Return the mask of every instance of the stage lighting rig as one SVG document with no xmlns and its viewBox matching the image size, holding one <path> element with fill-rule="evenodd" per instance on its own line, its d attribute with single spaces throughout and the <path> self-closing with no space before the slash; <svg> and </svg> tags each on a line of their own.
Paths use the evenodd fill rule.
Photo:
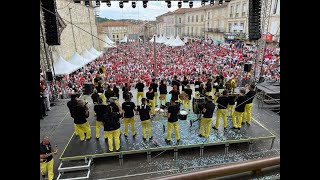
<svg viewBox="0 0 320 180">
<path fill-rule="evenodd" d="M 85 6 L 89 7 L 90 5 L 90 1 L 85 1 Z"/>
<path fill-rule="evenodd" d="M 119 3 L 119 7 L 122 8 L 123 8 L 123 1 L 120 1 Z"/>
<path fill-rule="evenodd" d="M 132 1 L 132 8 L 136 8 L 136 2 Z"/>
<path fill-rule="evenodd" d="M 171 1 L 164 1 L 167 3 L 167 7 L 170 8 L 171 8 Z"/>
<path fill-rule="evenodd" d="M 189 3 L 189 7 L 192 8 L 193 6 L 193 1 L 190 1 Z"/>
<path fill-rule="evenodd" d="M 96 7 L 100 7 L 100 1 L 96 1 Z"/>
<path fill-rule="evenodd" d="M 147 5 L 148 1 L 143 1 L 143 8 L 147 8 Z"/>
<path fill-rule="evenodd" d="M 201 2 L 201 6 L 204 6 L 205 5 L 205 1 L 203 0 Z"/>
<path fill-rule="evenodd" d="M 181 8 L 182 6 L 182 2 L 180 0 L 178 3 L 178 8 Z"/>
<path fill-rule="evenodd" d="M 107 0 L 106 3 L 108 7 L 111 7 L 111 1 L 109 0 Z"/>
<path fill-rule="evenodd" d="M 219 0 L 219 5 L 222 5 L 223 1 L 224 0 Z"/>
</svg>

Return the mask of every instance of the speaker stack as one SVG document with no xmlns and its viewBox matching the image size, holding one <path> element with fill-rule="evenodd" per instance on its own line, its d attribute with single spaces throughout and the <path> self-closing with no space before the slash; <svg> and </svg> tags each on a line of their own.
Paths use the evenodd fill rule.
<svg viewBox="0 0 320 180">
<path fill-rule="evenodd" d="M 249 40 L 257 40 L 261 38 L 261 0 L 249 0 Z"/>
<path fill-rule="evenodd" d="M 60 37 L 57 18 L 56 13 L 57 13 L 56 9 L 56 4 L 55 0 L 41 0 L 42 8 L 44 19 L 45 31 L 46 43 L 49 45 L 60 45 Z"/>
</svg>

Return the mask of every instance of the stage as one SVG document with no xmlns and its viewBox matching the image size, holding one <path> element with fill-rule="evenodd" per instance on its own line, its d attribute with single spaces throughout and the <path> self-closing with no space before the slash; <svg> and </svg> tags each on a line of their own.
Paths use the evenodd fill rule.
<svg viewBox="0 0 320 180">
<path fill-rule="evenodd" d="M 241 130 L 232 129 L 232 121 L 231 117 L 228 117 L 228 126 L 226 130 L 223 129 L 223 123 L 221 119 L 219 131 L 212 129 L 211 130 L 209 138 L 203 138 L 198 136 L 200 132 L 199 121 L 194 123 L 190 128 L 190 120 L 198 119 L 196 114 L 189 114 L 186 121 L 179 120 L 180 137 L 181 141 L 177 144 L 173 129 L 171 144 L 167 144 L 165 140 L 167 133 L 167 121 L 165 117 L 157 116 L 152 120 L 152 126 L 153 140 L 149 140 L 143 141 L 142 137 L 141 124 L 140 122 L 136 120 L 136 131 L 137 135 L 134 139 L 131 135 L 131 128 L 129 125 L 129 135 L 126 139 L 123 134 L 125 125 L 121 124 L 121 145 L 120 152 L 108 152 L 108 145 L 104 138 L 102 128 L 101 131 L 101 137 L 97 140 L 95 137 L 95 126 L 92 127 L 92 138 L 88 141 L 81 142 L 79 138 L 73 134 L 60 157 L 60 160 L 65 161 L 84 159 L 90 159 L 102 157 L 119 156 L 121 166 L 123 162 L 123 155 L 141 153 L 147 153 L 148 160 L 151 160 L 151 152 L 170 150 L 174 150 L 174 157 L 176 160 L 178 153 L 178 149 L 191 148 L 200 147 L 200 156 L 203 156 L 203 150 L 206 146 L 225 145 L 225 151 L 228 153 L 229 144 L 240 143 L 249 143 L 249 150 L 250 150 L 254 141 L 266 140 L 271 139 L 271 149 L 276 136 L 267 129 L 255 121 L 252 122 L 251 125 L 243 124 Z M 214 115 L 212 123 L 214 126 L 215 122 L 215 117 Z"/>
</svg>

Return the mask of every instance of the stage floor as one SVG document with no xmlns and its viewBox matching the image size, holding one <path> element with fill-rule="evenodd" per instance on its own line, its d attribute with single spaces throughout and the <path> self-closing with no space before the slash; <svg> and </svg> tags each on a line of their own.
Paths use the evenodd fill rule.
<svg viewBox="0 0 320 180">
<path fill-rule="evenodd" d="M 220 127 L 218 131 L 211 128 L 211 130 L 209 138 L 203 138 L 198 136 L 200 132 L 200 121 L 194 122 L 191 128 L 190 125 L 190 120 L 198 119 L 196 114 L 189 114 L 187 120 L 183 121 L 179 119 L 180 139 L 181 139 L 179 143 L 176 142 L 174 131 L 172 132 L 171 144 L 167 144 L 165 140 L 167 133 L 167 118 L 160 116 L 156 116 L 152 122 L 152 126 L 153 140 L 149 140 L 143 141 L 142 136 L 141 125 L 140 121 L 135 123 L 137 136 L 134 139 L 131 135 L 131 128 L 129 125 L 129 135 L 126 139 L 123 134 L 124 130 L 124 124 L 121 124 L 121 145 L 120 152 L 108 152 L 108 144 L 103 137 L 103 131 L 101 128 L 101 136 L 98 141 L 95 137 L 95 127 L 92 127 L 92 138 L 88 141 L 81 142 L 79 138 L 73 134 L 60 157 L 61 160 L 69 160 L 82 159 L 86 157 L 91 158 L 113 156 L 138 153 L 176 149 L 211 146 L 215 145 L 248 142 L 267 139 L 275 139 L 275 136 L 267 129 L 254 121 L 250 125 L 246 124 L 243 124 L 241 130 L 233 129 L 232 121 L 231 117 L 228 117 L 228 126 L 226 130 L 223 129 L 223 122 L 221 118 Z M 215 125 L 215 115 L 213 118 L 212 125 Z M 165 133 L 164 131 L 163 124 L 165 127 Z"/>
</svg>

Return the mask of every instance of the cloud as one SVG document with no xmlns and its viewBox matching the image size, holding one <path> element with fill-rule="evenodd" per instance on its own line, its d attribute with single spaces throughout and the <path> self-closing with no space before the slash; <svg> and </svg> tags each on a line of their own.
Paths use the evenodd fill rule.
<svg viewBox="0 0 320 180">
<path fill-rule="evenodd" d="M 136 8 L 132 8 L 130 0 L 129 3 L 124 3 L 124 7 L 122 10 L 119 6 L 119 2 L 115 1 L 111 1 L 111 7 L 107 7 L 106 3 L 101 3 L 100 10 L 100 14 L 99 12 L 100 17 L 112 19 L 129 19 L 150 20 L 155 20 L 157 16 L 158 16 L 167 12 L 176 10 L 179 7 L 177 6 L 178 2 L 176 1 L 171 1 L 171 8 L 167 8 L 167 3 L 164 1 L 158 1 L 160 2 L 153 1 L 149 1 L 147 5 L 147 8 L 143 8 L 142 3 L 141 1 L 137 1 Z M 193 7 L 199 7 L 201 6 L 201 2 L 199 1 L 194 1 L 193 3 Z M 185 8 L 189 8 L 189 4 L 187 3 L 182 3 L 182 7 Z"/>
</svg>

